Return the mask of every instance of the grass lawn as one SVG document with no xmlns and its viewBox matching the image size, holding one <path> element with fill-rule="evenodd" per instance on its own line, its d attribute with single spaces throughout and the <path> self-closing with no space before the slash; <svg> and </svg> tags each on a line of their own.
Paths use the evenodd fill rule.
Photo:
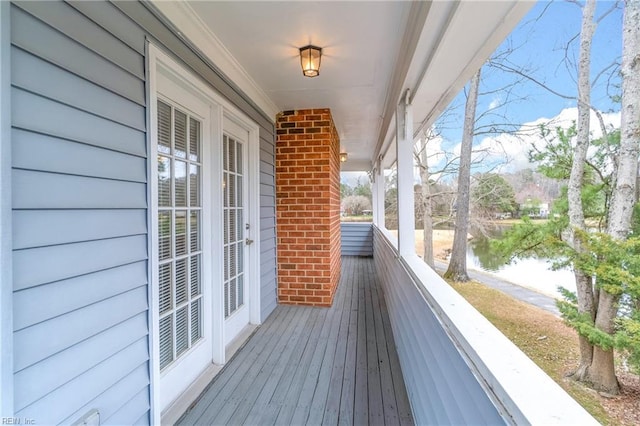
<svg viewBox="0 0 640 426">
<path fill-rule="evenodd" d="M 565 325 L 562 320 L 547 312 L 517 300 L 503 293 L 475 282 L 468 283 L 450 283 L 461 295 L 513 342 L 554 380 L 561 386 L 593 416 L 604 425 L 623 424 L 610 416 L 601 403 L 602 397 L 595 392 L 576 382 L 564 377 L 576 367 L 579 358 L 578 341 L 575 331 Z"/>
</svg>

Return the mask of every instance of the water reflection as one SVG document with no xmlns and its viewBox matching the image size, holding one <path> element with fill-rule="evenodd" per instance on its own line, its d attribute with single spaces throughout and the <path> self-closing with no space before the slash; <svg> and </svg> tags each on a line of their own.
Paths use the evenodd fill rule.
<svg viewBox="0 0 640 426">
<path fill-rule="evenodd" d="M 538 258 L 518 259 L 509 264 L 507 259 L 501 256 L 490 248 L 489 240 L 484 237 L 474 237 L 469 243 L 467 253 L 467 265 L 469 269 L 481 270 L 497 277 L 557 298 L 561 297 L 556 287 L 561 286 L 572 291 L 576 291 L 574 277 L 572 271 L 567 268 L 555 271 L 551 270 L 551 259 Z M 499 238 L 502 232 L 498 232 L 494 238 Z"/>
</svg>

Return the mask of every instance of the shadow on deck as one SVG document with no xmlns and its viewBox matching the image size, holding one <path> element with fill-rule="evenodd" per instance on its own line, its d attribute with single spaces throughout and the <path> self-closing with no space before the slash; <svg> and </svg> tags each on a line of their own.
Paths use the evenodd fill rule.
<svg viewBox="0 0 640 426">
<path fill-rule="evenodd" d="M 189 411 L 183 415 L 177 424 L 257 424 L 261 425 L 282 424 L 413 424 L 410 407 L 394 343 L 384 298 L 377 279 L 372 258 L 342 257 L 342 276 L 332 308 L 323 308 L 280 305 L 209 385 Z"/>
</svg>

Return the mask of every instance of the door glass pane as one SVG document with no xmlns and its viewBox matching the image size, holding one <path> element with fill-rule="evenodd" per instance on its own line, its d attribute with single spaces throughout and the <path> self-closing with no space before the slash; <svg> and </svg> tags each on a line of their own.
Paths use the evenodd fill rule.
<svg viewBox="0 0 640 426">
<path fill-rule="evenodd" d="M 164 101 L 158 103 L 158 153 L 157 159 L 158 183 L 157 203 L 158 230 L 157 260 L 160 264 L 158 268 L 158 277 L 160 345 L 160 364 L 161 370 L 189 351 L 193 344 L 203 337 L 202 328 L 202 282 L 201 263 L 202 255 L 201 190 L 202 186 L 201 163 L 201 122 L 186 112 Z"/>
<path fill-rule="evenodd" d="M 243 210 L 241 209 L 237 209 L 236 212 L 236 235 L 238 236 L 237 240 L 241 240 L 244 233 L 244 229 L 245 223 L 243 219 Z"/>
<path fill-rule="evenodd" d="M 171 310 L 173 306 L 172 293 L 172 266 L 171 262 L 166 264 L 160 265 L 159 270 L 159 308 L 160 314 L 164 314 L 166 312 Z"/>
<path fill-rule="evenodd" d="M 240 275 L 237 279 L 238 291 L 238 306 L 242 306 L 244 303 L 244 282 L 243 284 L 244 275 Z"/>
<path fill-rule="evenodd" d="M 227 184 L 228 201 L 228 205 L 231 207 L 235 207 L 236 205 L 236 176 L 232 174 L 229 174 Z"/>
<path fill-rule="evenodd" d="M 176 297 L 176 305 L 180 305 L 188 300 L 187 273 L 187 258 L 176 261 L 175 293 Z"/>
<path fill-rule="evenodd" d="M 201 294 L 201 290 L 200 265 L 200 254 L 195 256 L 191 257 L 190 281 L 190 296 L 192 299 L 195 298 Z"/>
<path fill-rule="evenodd" d="M 186 163 L 183 161 L 174 161 L 174 168 L 175 172 L 174 176 L 175 180 L 175 206 L 187 207 L 187 172 Z"/>
<path fill-rule="evenodd" d="M 225 171 L 229 169 L 228 164 L 228 138 L 225 134 L 223 137 L 223 168 Z"/>
<path fill-rule="evenodd" d="M 172 118 L 171 120 L 172 107 L 158 100 L 158 153 L 170 154 L 172 129 Z"/>
<path fill-rule="evenodd" d="M 172 254 L 172 245 L 171 241 L 172 231 L 172 211 L 160 211 L 158 215 L 159 255 L 159 260 L 165 260 L 170 258 Z"/>
<path fill-rule="evenodd" d="M 175 252 L 176 256 L 181 256 L 187 253 L 187 236 L 186 211 L 175 211 Z"/>
<path fill-rule="evenodd" d="M 243 172 L 243 155 L 242 144 L 238 143 L 236 145 L 236 151 L 237 164 L 236 169 L 237 173 L 241 175 Z"/>
<path fill-rule="evenodd" d="M 200 205 L 200 167 L 191 163 L 189 166 L 189 203 L 190 207 L 196 207 Z"/>
<path fill-rule="evenodd" d="M 158 205 L 161 207 L 166 207 L 171 206 L 171 160 L 165 156 L 159 155 L 158 158 Z"/>
<path fill-rule="evenodd" d="M 229 241 L 234 243 L 237 239 L 236 217 L 236 213 L 235 210 L 230 210 L 228 215 L 229 217 L 228 227 L 229 231 Z"/>
<path fill-rule="evenodd" d="M 244 197 L 243 152 L 242 144 L 229 136 L 224 135 L 223 154 L 225 168 L 223 172 L 224 180 L 224 198 L 225 202 L 223 207 L 224 229 L 224 279 L 225 317 L 229 316 L 244 304 L 244 249 L 245 228 L 243 202 Z"/>
<path fill-rule="evenodd" d="M 200 122 L 194 119 L 190 119 L 190 127 L 189 150 L 189 160 L 195 162 L 200 162 Z"/>
<path fill-rule="evenodd" d="M 160 320 L 160 367 L 161 369 L 173 361 L 174 358 L 173 353 L 173 315 L 168 315 Z"/>
<path fill-rule="evenodd" d="M 230 311 L 233 312 L 237 309 L 237 283 L 236 279 L 232 279 L 229 285 L 230 289 L 229 302 L 230 307 Z"/>
<path fill-rule="evenodd" d="M 201 327 L 201 309 L 200 307 L 201 299 L 198 299 L 191 303 L 191 342 L 192 344 L 198 340 L 202 336 Z"/>
<path fill-rule="evenodd" d="M 191 211 L 190 214 L 189 224 L 190 234 L 190 251 L 195 252 L 200 250 L 200 211 Z"/>
<path fill-rule="evenodd" d="M 236 170 L 236 159 L 235 140 L 231 138 L 228 138 L 229 143 L 228 144 L 228 154 L 227 152 L 228 160 L 228 167 L 230 172 L 235 172 Z"/>
<path fill-rule="evenodd" d="M 187 115 L 182 112 L 178 110 L 175 110 L 175 148 L 174 152 L 175 157 L 182 158 L 186 158 L 187 144 Z"/>
</svg>

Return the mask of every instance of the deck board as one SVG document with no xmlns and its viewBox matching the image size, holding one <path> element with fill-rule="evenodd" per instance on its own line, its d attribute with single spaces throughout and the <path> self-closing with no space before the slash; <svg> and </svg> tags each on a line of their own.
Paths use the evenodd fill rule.
<svg viewBox="0 0 640 426">
<path fill-rule="evenodd" d="M 211 383 L 191 408 L 183 415 L 177 424 L 250 424 L 269 425 L 300 424 L 325 425 L 348 424 L 413 424 L 410 407 L 396 352 L 382 291 L 378 284 L 371 258 L 343 257 L 341 279 L 332 308 L 303 307 L 280 305 Z"/>
</svg>

